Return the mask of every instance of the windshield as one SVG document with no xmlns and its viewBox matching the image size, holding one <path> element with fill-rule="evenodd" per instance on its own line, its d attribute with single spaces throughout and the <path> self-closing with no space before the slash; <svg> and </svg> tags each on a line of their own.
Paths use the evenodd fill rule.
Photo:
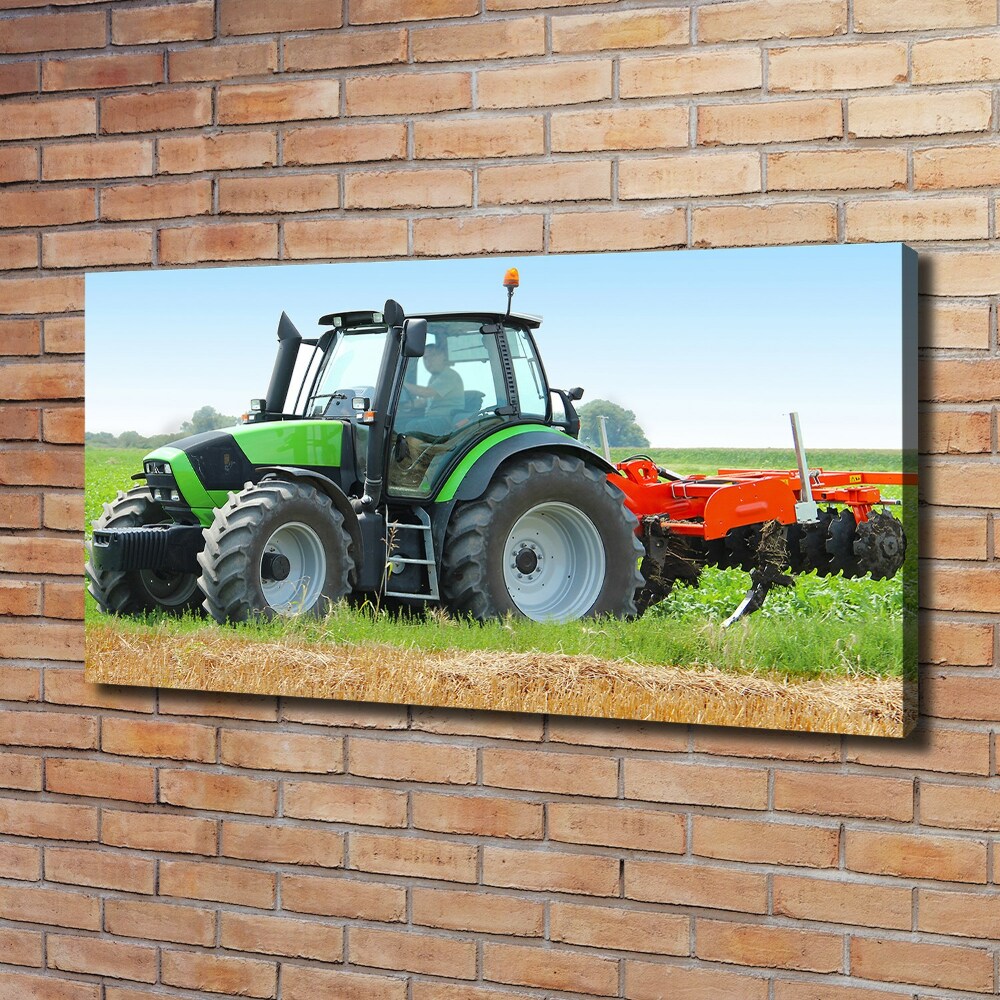
<svg viewBox="0 0 1000 1000">
<path fill-rule="evenodd" d="M 373 398 L 388 332 L 384 329 L 360 333 L 340 334 L 328 353 L 313 394 L 308 398 L 306 413 L 309 417 L 351 415 L 351 398 L 357 396 Z"/>
</svg>

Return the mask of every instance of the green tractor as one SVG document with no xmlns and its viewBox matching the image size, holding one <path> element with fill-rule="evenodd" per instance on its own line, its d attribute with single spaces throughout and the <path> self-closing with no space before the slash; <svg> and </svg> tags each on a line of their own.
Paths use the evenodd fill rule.
<svg viewBox="0 0 1000 1000">
<path fill-rule="evenodd" d="M 304 339 L 284 313 L 278 327 L 278 352 L 267 392 L 236 427 L 186 437 L 149 453 L 133 479 L 145 482 L 105 504 L 88 548 L 87 587 L 104 613 L 204 610 L 219 622 L 239 622 L 255 616 L 323 615 L 338 600 L 372 598 L 402 606 L 442 605 L 460 616 L 482 620 L 511 614 L 537 620 L 569 620 L 591 615 L 635 616 L 643 548 L 623 493 L 607 480 L 614 467 L 578 441 L 579 419 L 573 405 L 583 391 L 550 388 L 534 340 L 540 319 L 510 312 L 517 275 L 513 268 L 503 281 L 508 290 L 506 312 L 431 313 L 408 317 L 392 299 L 381 310 L 323 315 L 319 336 Z M 301 349 L 313 349 L 295 401 L 287 398 Z"/>
</svg>

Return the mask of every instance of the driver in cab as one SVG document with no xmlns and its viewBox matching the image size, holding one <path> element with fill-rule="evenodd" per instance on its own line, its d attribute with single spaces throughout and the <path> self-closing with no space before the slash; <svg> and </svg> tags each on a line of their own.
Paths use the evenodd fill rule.
<svg viewBox="0 0 1000 1000">
<path fill-rule="evenodd" d="M 404 388 L 414 402 L 411 411 L 417 419 L 408 422 L 408 430 L 438 435 L 448 435 L 453 429 L 455 413 L 463 409 L 465 401 L 464 383 L 460 375 L 451 367 L 446 345 L 440 342 L 427 344 L 423 358 L 423 363 L 430 376 L 426 387 L 415 383 L 416 372 L 411 369 L 409 373 L 410 380 L 404 382 Z M 417 363 L 415 358 L 411 365 Z"/>
</svg>

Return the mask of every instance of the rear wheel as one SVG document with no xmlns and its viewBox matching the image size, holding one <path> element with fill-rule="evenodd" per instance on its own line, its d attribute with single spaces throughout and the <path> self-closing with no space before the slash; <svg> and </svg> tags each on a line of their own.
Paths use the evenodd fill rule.
<svg viewBox="0 0 1000 1000">
<path fill-rule="evenodd" d="M 88 589 L 104 613 L 132 614 L 155 610 L 179 615 L 185 611 L 197 609 L 201 604 L 203 596 L 198 588 L 198 574 L 149 570 L 99 570 L 90 558 L 91 548 L 87 543 L 88 557 L 85 568 Z M 119 492 L 114 501 L 104 504 L 103 512 L 94 523 L 95 529 L 136 527 L 167 522 L 168 518 L 160 505 L 154 501 L 148 487 L 138 487 L 125 492 Z"/>
<path fill-rule="evenodd" d="M 637 566 L 645 551 L 635 534 L 636 520 L 624 504 L 624 494 L 609 483 L 605 474 L 575 457 L 548 453 L 517 458 L 502 466 L 481 499 L 456 506 L 445 540 L 442 567 L 442 593 L 448 605 L 458 613 L 482 620 L 513 614 L 535 620 L 571 620 L 593 615 L 636 616 L 635 594 L 644 582 Z"/>
<path fill-rule="evenodd" d="M 267 480 L 236 493 L 216 512 L 213 523 L 206 531 L 206 544 L 198 559 L 203 571 L 198 583 L 205 595 L 204 607 L 217 621 L 244 621 L 255 615 L 289 617 L 302 614 L 320 616 L 350 592 L 349 578 L 354 565 L 342 514 L 333 507 L 330 498 L 309 486 L 284 480 Z"/>
</svg>

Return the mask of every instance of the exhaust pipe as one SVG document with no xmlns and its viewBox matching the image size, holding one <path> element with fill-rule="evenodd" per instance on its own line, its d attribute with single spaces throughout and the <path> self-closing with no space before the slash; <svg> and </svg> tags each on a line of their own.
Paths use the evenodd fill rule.
<svg viewBox="0 0 1000 1000">
<path fill-rule="evenodd" d="M 277 414 L 283 413 L 302 337 L 286 313 L 282 312 L 278 326 L 277 334 L 279 346 L 265 400 L 265 412 Z"/>
</svg>

